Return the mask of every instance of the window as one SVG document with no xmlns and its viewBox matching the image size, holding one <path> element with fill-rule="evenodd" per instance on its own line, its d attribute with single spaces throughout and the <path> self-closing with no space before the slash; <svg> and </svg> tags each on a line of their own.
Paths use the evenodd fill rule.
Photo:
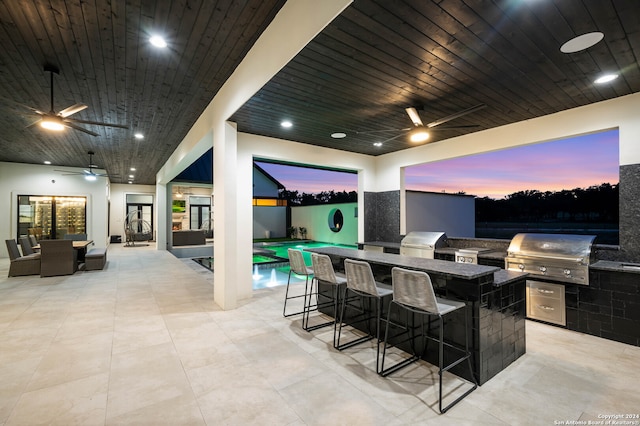
<svg viewBox="0 0 640 426">
<path fill-rule="evenodd" d="M 18 195 L 18 218 L 17 237 L 25 235 L 34 235 L 38 240 L 45 239 L 62 239 L 67 234 L 86 234 L 86 197 L 44 196 Z"/>
</svg>

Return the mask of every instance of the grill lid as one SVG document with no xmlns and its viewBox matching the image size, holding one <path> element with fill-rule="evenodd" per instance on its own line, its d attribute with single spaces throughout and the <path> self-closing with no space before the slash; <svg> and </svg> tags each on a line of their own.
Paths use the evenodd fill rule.
<svg viewBox="0 0 640 426">
<path fill-rule="evenodd" d="M 410 232 L 401 240 L 401 247 L 417 247 L 433 249 L 443 247 L 446 243 L 446 236 L 444 232 L 433 232 L 413 231 L 415 232 Z"/>
<path fill-rule="evenodd" d="M 592 235 L 552 234 L 522 233 L 514 236 L 508 249 L 508 257 L 519 257 L 523 256 L 530 257 L 563 260 L 573 262 L 578 262 L 586 264 L 590 264 L 592 253 L 592 245 L 596 236 Z"/>
</svg>

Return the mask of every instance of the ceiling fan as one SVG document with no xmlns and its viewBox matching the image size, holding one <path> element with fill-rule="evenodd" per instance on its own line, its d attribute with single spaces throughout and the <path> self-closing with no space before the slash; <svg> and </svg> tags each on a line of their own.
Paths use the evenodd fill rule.
<svg viewBox="0 0 640 426">
<path fill-rule="evenodd" d="M 451 130 L 476 128 L 480 126 L 476 125 L 465 125 L 436 127 L 453 120 L 480 110 L 487 106 L 484 104 L 479 104 L 424 125 L 415 107 L 409 107 L 405 109 L 414 126 L 414 127 L 399 129 L 391 129 L 357 132 L 357 134 L 367 134 L 387 132 L 401 132 L 392 138 L 390 138 L 378 143 L 381 144 L 391 141 L 408 134 L 410 142 L 418 143 L 427 141 L 430 137 L 430 131 Z"/>
<path fill-rule="evenodd" d="M 54 170 L 59 172 L 63 172 L 63 175 L 80 175 L 84 176 L 86 180 L 95 181 L 99 177 L 108 177 L 108 174 L 95 173 L 92 169 L 100 167 L 92 163 L 94 162 L 92 159 L 95 154 L 93 151 L 88 151 L 89 159 L 89 163 L 88 170 L 83 170 L 82 172 L 65 170 Z"/>
<path fill-rule="evenodd" d="M 44 68 L 45 72 L 49 72 L 51 81 L 50 98 L 50 112 L 44 112 L 28 106 L 24 106 L 42 117 L 27 127 L 31 127 L 37 124 L 46 129 L 58 131 L 62 130 L 66 127 L 81 131 L 93 136 L 98 136 L 98 134 L 77 125 L 77 123 L 121 128 L 128 129 L 126 125 L 108 123 L 70 118 L 70 116 L 87 108 L 87 105 L 79 103 L 66 108 L 58 112 L 54 111 L 54 97 L 53 74 L 59 74 L 59 68 L 48 64 Z"/>
</svg>

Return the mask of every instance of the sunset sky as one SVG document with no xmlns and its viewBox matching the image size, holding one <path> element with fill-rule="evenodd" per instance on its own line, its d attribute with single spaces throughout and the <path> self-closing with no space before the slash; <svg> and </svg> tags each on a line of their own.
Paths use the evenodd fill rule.
<svg viewBox="0 0 640 426">
<path fill-rule="evenodd" d="M 345 192 L 357 191 L 357 174 L 353 173 L 339 172 L 286 165 L 260 162 L 256 161 L 257 164 L 282 184 L 290 191 L 297 191 L 300 193 L 317 193 L 325 191 Z"/>
<path fill-rule="evenodd" d="M 619 183 L 619 163 L 618 130 L 604 132 L 476 155 L 414 166 L 407 168 L 405 172 L 406 188 L 413 190 L 454 193 L 461 191 L 471 195 L 498 199 L 514 192 L 531 189 L 542 191 L 558 191 L 564 189 L 582 188 L 607 182 L 613 184 Z"/>
<path fill-rule="evenodd" d="M 408 167 L 405 172 L 406 186 L 408 190 L 455 193 L 460 192 L 481 197 L 501 198 L 514 192 L 531 189 L 542 191 L 556 191 L 564 189 L 582 188 L 607 182 L 613 184 L 619 183 L 619 163 L 618 130 L 604 132 L 488 153 Z M 260 166 L 291 191 L 314 193 L 325 191 L 357 191 L 357 175 L 355 174 L 260 162 Z"/>
</svg>

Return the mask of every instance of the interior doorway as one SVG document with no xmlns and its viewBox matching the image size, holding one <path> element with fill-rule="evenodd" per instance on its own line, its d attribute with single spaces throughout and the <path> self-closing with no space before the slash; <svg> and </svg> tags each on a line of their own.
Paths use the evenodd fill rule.
<svg viewBox="0 0 640 426">
<path fill-rule="evenodd" d="M 151 229 L 152 235 L 154 231 L 153 216 L 153 204 L 127 203 L 127 217 L 133 219 L 139 219 L 143 220 L 147 222 L 151 225 Z M 138 211 L 138 214 L 130 217 L 129 214 Z M 139 222 L 139 227 L 142 227 L 142 222 Z M 138 229 L 137 232 L 142 232 L 142 229 Z"/>
</svg>

